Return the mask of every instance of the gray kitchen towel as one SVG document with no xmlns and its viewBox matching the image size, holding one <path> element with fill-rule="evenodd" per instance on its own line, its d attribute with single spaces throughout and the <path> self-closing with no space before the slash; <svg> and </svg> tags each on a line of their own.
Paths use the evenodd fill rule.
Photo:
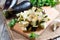
<svg viewBox="0 0 60 40">
<path fill-rule="evenodd" d="M 8 32 L 6 28 L 6 24 L 5 26 L 4 21 L 5 21 L 1 11 L 0 12 L 0 40 L 10 40 L 10 38 Z"/>
</svg>

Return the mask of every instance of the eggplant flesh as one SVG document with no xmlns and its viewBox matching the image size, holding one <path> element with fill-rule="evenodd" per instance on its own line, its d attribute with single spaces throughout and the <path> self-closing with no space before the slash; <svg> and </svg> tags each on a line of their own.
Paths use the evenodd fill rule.
<svg viewBox="0 0 60 40">
<path fill-rule="evenodd" d="M 22 12 L 31 8 L 32 8 L 32 6 L 30 2 L 28 1 L 24 1 L 16 5 L 12 8 L 12 12 L 13 12 L 17 13 Z"/>
<path fill-rule="evenodd" d="M 6 0 L 5 5 L 4 3 L 4 8 L 2 9 L 8 9 L 11 4 L 12 0 Z"/>
</svg>

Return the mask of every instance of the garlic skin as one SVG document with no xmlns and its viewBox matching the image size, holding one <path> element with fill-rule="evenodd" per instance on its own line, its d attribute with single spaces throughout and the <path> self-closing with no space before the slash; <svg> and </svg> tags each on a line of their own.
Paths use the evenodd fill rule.
<svg viewBox="0 0 60 40">
<path fill-rule="evenodd" d="M 25 27 L 28 27 L 29 24 L 32 25 L 32 27 L 40 27 L 44 29 L 46 28 L 46 22 L 50 20 L 48 20 L 49 19 L 47 14 L 43 14 L 42 10 L 41 9 L 37 8 L 37 10 L 36 10 L 36 7 L 32 7 L 33 8 L 17 14 L 18 19 L 19 23 L 23 24 Z M 36 11 L 35 10 L 36 10 Z"/>
<path fill-rule="evenodd" d="M 55 22 L 53 26 L 53 30 L 54 32 L 57 28 L 57 24 Z"/>
<path fill-rule="evenodd" d="M 53 31 L 57 30 L 57 28 L 60 27 L 56 24 L 60 23 L 60 19 L 55 19 L 54 22 L 53 27 Z"/>
</svg>

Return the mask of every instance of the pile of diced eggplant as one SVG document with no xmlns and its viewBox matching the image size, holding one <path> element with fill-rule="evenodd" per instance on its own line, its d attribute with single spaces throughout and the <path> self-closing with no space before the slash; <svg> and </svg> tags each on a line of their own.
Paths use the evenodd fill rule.
<svg viewBox="0 0 60 40">
<path fill-rule="evenodd" d="M 41 9 L 40 8 L 32 7 L 32 8 L 23 12 L 17 14 L 18 20 L 19 23 L 25 26 L 21 27 L 23 30 L 28 31 L 35 31 L 39 28 L 45 29 L 46 27 L 45 26 L 47 21 L 48 23 L 49 19 L 45 12 Z"/>
</svg>

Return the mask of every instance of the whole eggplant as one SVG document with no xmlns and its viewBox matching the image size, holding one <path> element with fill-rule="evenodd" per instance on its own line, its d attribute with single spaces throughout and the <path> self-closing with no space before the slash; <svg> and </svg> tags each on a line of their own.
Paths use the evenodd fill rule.
<svg viewBox="0 0 60 40">
<path fill-rule="evenodd" d="M 4 3 L 4 8 L 2 9 L 8 9 L 11 4 L 12 0 L 6 0 L 5 5 Z"/>
<path fill-rule="evenodd" d="M 17 5 L 18 0 L 12 0 L 11 4 L 9 8 L 11 8 L 15 6 L 16 5 Z"/>
<path fill-rule="evenodd" d="M 6 0 L 5 5 L 4 3 L 4 8 L 2 9 L 6 9 L 14 7 L 17 3 L 18 0 Z"/>
<path fill-rule="evenodd" d="M 32 8 L 32 4 L 28 1 L 24 1 L 16 5 L 12 8 L 12 12 L 18 13 L 29 9 Z"/>
</svg>

